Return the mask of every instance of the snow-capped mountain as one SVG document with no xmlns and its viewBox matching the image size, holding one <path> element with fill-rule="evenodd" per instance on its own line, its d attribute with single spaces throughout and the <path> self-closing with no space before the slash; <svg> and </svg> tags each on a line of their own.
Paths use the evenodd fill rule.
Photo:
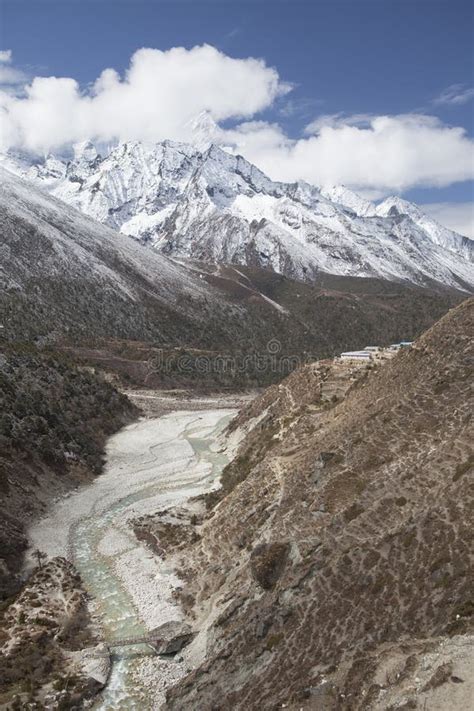
<svg viewBox="0 0 474 711">
<path fill-rule="evenodd" d="M 321 188 L 322 195 L 332 202 L 342 206 L 352 211 L 359 217 L 368 217 L 376 215 L 376 208 L 373 203 L 365 199 L 343 185 L 334 185 L 330 186 L 325 186 Z"/>
<path fill-rule="evenodd" d="M 2 337 L 30 340 L 37 335 L 53 332 L 138 338 L 151 337 L 158 338 L 167 332 L 173 333 L 180 329 L 187 333 L 202 330 L 202 303 L 205 299 L 212 309 L 222 301 L 198 275 L 185 266 L 178 264 L 101 224 L 6 171 L 0 168 L 0 290 L 2 310 Z"/>
<path fill-rule="evenodd" d="M 395 196 L 386 199 L 376 207 L 376 214 L 384 216 L 408 215 L 412 220 L 416 224 L 427 233 L 432 241 L 438 245 L 465 256 L 465 257 L 472 260 L 473 248 L 473 241 L 470 239 L 446 228 L 427 215 L 415 204 Z"/>
<path fill-rule="evenodd" d="M 92 219 L 33 185 L 0 168 L 0 341 L 31 341 L 89 347 L 93 343 L 92 355 L 107 359 L 112 367 L 150 385 L 149 343 L 173 351 L 182 347 L 240 358 L 243 354 L 266 353 L 268 344 L 278 339 L 283 355 L 324 357 L 371 342 L 390 343 L 402 336 L 411 340 L 462 298 L 458 293 L 416 287 L 412 285 L 372 280 L 366 284 L 355 278 L 324 275 L 324 285 L 304 284 L 261 269 L 208 264 L 180 263 Z M 229 382 L 228 378 L 242 378 L 242 383 L 265 382 L 280 377 L 278 369 L 256 372 L 251 360 L 238 375 L 217 374 L 212 368 L 201 375 L 208 383 Z M 198 371 L 181 369 L 169 362 L 171 382 L 193 382 Z M 128 341 L 141 365 L 123 355 L 123 341 Z"/>
<path fill-rule="evenodd" d="M 193 145 L 164 141 L 156 144 L 122 143 L 102 157 L 90 142 L 77 145 L 71 161 L 52 156 L 33 164 L 21 156 L 7 156 L 3 162 L 8 169 L 21 174 L 92 217 L 169 255 L 213 262 L 264 266 L 294 278 L 312 281 L 321 271 L 335 274 L 401 280 L 424 284 L 434 281 L 458 288 L 474 287 L 473 241 L 448 230 L 429 218 L 416 205 L 391 197 L 377 207 L 341 185 L 321 189 L 302 182 L 288 184 L 273 181 L 241 156 L 234 155 L 215 145 L 203 150 Z"/>
</svg>

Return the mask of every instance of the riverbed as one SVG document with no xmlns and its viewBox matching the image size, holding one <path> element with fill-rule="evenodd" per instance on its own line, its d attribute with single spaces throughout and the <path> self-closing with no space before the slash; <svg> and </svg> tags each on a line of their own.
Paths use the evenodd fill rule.
<svg viewBox="0 0 474 711">
<path fill-rule="evenodd" d="M 48 515 L 30 528 L 29 533 L 32 549 L 38 548 L 51 556 L 66 556 L 75 564 L 92 599 L 92 611 L 100 623 L 101 635 L 107 640 L 140 635 L 169 620 L 181 619 L 182 614 L 173 597 L 173 591 L 181 582 L 170 564 L 155 555 L 135 538 L 129 522 L 134 518 L 178 505 L 217 486 L 220 474 L 228 459 L 222 433 L 236 409 L 216 409 L 173 412 L 158 418 L 144 419 L 126 427 L 109 439 L 106 451 L 107 461 L 103 475 L 54 504 Z M 164 660 L 153 656 L 149 647 L 117 648 L 114 654 L 111 676 L 106 688 L 94 708 L 104 711 L 138 709 L 158 709 L 164 699 L 163 690 L 190 670 L 190 663 L 185 654 L 176 660 Z"/>
</svg>

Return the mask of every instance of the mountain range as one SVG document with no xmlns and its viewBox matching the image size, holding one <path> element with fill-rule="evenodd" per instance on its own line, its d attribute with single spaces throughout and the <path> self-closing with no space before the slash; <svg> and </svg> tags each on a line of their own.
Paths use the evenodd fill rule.
<svg viewBox="0 0 474 711">
<path fill-rule="evenodd" d="M 344 349 L 362 347 L 371 342 L 387 344 L 397 340 L 412 339 L 464 297 L 458 290 L 424 288 L 400 282 L 319 274 L 317 284 L 299 282 L 271 271 L 255 267 L 238 267 L 177 261 L 103 225 L 30 183 L 0 168 L 0 342 L 29 342 L 41 347 L 66 348 L 102 367 L 108 367 L 136 383 L 158 386 L 196 385 L 196 379 L 213 387 L 224 385 L 242 386 L 271 382 L 285 374 L 272 369 L 263 371 L 251 360 L 244 369 L 203 370 L 194 367 L 195 357 L 225 355 L 237 357 L 258 353 L 266 355 L 268 342 L 277 339 L 281 355 L 291 355 L 303 360 L 333 355 Z M 170 368 L 157 373 L 148 365 L 159 349 L 170 355 Z M 185 348 L 191 360 L 187 368 L 179 368 L 178 356 Z"/>
<path fill-rule="evenodd" d="M 274 181 L 240 155 L 235 155 L 214 144 L 205 149 L 182 143 L 165 141 L 154 144 L 135 142 L 121 143 L 102 156 L 90 141 L 76 145 L 71 159 L 50 155 L 40 160 L 14 153 L 1 157 L 3 166 L 99 221 L 175 259 L 190 259 L 214 263 L 252 266 L 269 269 L 294 279 L 313 282 L 324 273 L 349 276 L 370 277 L 428 285 L 439 284 L 467 291 L 474 286 L 473 241 L 438 224 L 414 204 L 391 196 L 376 206 L 343 186 L 316 187 L 303 182 L 287 183 Z"/>
</svg>

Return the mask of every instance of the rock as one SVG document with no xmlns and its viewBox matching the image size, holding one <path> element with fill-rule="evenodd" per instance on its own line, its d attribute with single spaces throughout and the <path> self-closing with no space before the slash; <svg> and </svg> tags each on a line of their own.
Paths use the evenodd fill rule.
<svg viewBox="0 0 474 711">
<path fill-rule="evenodd" d="M 165 623 L 152 631 L 150 635 L 155 636 L 156 641 L 153 642 L 153 646 L 158 654 L 173 654 L 179 651 L 190 642 L 194 635 L 190 626 L 186 623 L 174 620 Z"/>
<path fill-rule="evenodd" d="M 447 682 L 450 678 L 452 674 L 453 670 L 453 666 L 452 662 L 446 662 L 437 668 L 435 672 L 431 677 L 427 684 L 424 686 L 423 691 L 428 691 L 436 688 Z"/>
<path fill-rule="evenodd" d="M 93 682 L 97 682 L 98 688 L 102 688 L 106 685 L 111 669 L 111 663 L 108 646 L 102 643 L 94 647 L 88 648 L 82 652 L 81 658 L 82 666 L 82 672 L 85 677 Z"/>
<path fill-rule="evenodd" d="M 288 542 L 276 542 L 257 545 L 252 552 L 250 559 L 250 565 L 252 574 L 257 583 L 264 589 L 269 589 L 273 588 L 282 573 L 289 551 L 289 546 Z"/>
</svg>

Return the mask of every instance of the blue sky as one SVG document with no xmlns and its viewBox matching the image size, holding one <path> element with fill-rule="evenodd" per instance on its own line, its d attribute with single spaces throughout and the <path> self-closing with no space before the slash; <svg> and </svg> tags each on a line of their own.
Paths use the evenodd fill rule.
<svg viewBox="0 0 474 711">
<path fill-rule="evenodd" d="M 60 0 L 1 0 L 1 47 L 12 51 L 14 66 L 29 76 L 62 76 L 75 78 L 84 89 L 108 66 L 123 74 L 134 52 L 143 46 L 164 50 L 174 47 L 191 48 L 206 42 L 232 58 L 258 57 L 277 70 L 280 80 L 292 84 L 291 91 L 272 100 L 266 108 L 249 118 L 278 124 L 289 139 L 300 139 L 306 126 L 320 116 L 388 115 L 417 114 L 437 116 L 444 126 L 462 127 L 473 137 L 473 59 L 472 53 L 473 3 L 465 0 L 252 0 L 175 1 L 147 0 Z M 464 202 L 472 199 L 472 181 L 454 179 L 441 187 L 412 185 L 401 190 L 406 197 L 423 203 Z M 221 125 L 232 125 L 231 119 Z"/>
</svg>

